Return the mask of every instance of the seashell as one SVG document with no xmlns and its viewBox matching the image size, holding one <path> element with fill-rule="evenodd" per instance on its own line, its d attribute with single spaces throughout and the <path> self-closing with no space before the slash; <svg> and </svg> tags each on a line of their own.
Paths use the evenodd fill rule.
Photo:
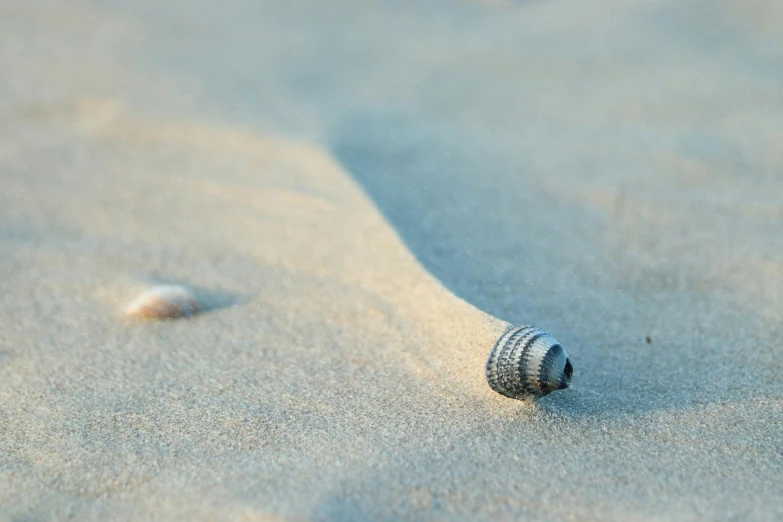
<svg viewBox="0 0 783 522">
<path fill-rule="evenodd" d="M 544 396 L 554 391 L 569 388 L 573 369 L 567 354 L 554 337 L 542 330 L 532 326 L 521 326 L 508 329 L 497 341 L 489 356 L 486 366 L 486 377 L 491 389 L 509 398 L 521 399 Z"/>
<path fill-rule="evenodd" d="M 199 311 L 201 307 L 196 297 L 191 290 L 183 286 L 170 284 L 154 286 L 144 291 L 125 308 L 125 315 L 129 317 L 156 319 L 166 319 L 191 316 Z"/>
</svg>

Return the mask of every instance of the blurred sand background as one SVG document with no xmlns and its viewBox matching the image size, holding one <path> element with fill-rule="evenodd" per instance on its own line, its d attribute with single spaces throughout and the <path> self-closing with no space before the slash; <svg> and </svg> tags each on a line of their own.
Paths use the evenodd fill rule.
<svg viewBox="0 0 783 522">
<path fill-rule="evenodd" d="M 281 520 L 489 519 L 779 520 L 783 515 L 783 231 L 783 4 L 770 0 L 324 2 L 5 0 L 0 5 L 0 518 L 11 520 Z M 425 350 L 421 340 L 443 339 L 443 329 L 406 308 L 405 288 L 424 277 L 412 256 L 456 295 L 507 322 L 535 324 L 551 331 L 569 352 L 575 367 L 573 388 L 531 403 L 481 400 L 460 388 L 462 376 L 436 371 L 448 345 Z M 213 308 L 189 321 L 132 324 L 117 314 L 139 289 L 156 280 L 194 285 Z"/>
</svg>

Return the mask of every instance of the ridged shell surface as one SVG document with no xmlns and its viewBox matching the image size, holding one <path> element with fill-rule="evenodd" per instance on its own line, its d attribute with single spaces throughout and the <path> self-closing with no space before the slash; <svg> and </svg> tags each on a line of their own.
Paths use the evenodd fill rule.
<svg viewBox="0 0 783 522">
<path fill-rule="evenodd" d="M 542 330 L 532 326 L 520 326 L 509 329 L 498 340 L 491 353 L 486 366 L 486 376 L 491 389 L 507 397 L 518 399 L 543 396 L 553 391 L 567 388 L 570 384 L 573 369 L 567 354 L 554 337 Z"/>
</svg>

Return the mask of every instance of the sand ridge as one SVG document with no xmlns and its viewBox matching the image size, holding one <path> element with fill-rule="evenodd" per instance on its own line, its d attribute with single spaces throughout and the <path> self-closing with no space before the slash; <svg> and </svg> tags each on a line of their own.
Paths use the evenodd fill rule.
<svg viewBox="0 0 783 522">
<path fill-rule="evenodd" d="M 488 519 L 777 520 L 782 512 L 780 333 L 779 148 L 781 113 L 777 10 L 762 2 L 654 0 L 647 2 L 506 2 L 498 8 L 479 2 L 202 2 L 28 2 L 10 0 L 0 9 L 0 110 L 0 518 L 105 520 L 282 519 L 289 520 Z M 443 286 L 505 320 L 534 322 L 555 334 L 575 360 L 573 388 L 533 404 L 481 396 L 458 360 L 440 360 L 477 325 Z M 212 304 L 204 313 L 183 321 L 140 323 L 121 318 L 123 307 L 147 285 L 185 284 Z M 410 278 L 398 288 L 387 283 L 389 276 Z"/>
</svg>

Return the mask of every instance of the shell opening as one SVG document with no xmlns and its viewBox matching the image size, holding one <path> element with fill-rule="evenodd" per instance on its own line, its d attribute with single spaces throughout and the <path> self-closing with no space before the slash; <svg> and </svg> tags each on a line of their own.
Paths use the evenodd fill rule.
<svg viewBox="0 0 783 522">
<path fill-rule="evenodd" d="M 570 362 L 570 359 L 567 358 L 565 363 L 564 372 L 564 377 L 558 389 L 562 390 L 568 388 L 570 384 L 573 373 L 573 367 Z"/>
</svg>

